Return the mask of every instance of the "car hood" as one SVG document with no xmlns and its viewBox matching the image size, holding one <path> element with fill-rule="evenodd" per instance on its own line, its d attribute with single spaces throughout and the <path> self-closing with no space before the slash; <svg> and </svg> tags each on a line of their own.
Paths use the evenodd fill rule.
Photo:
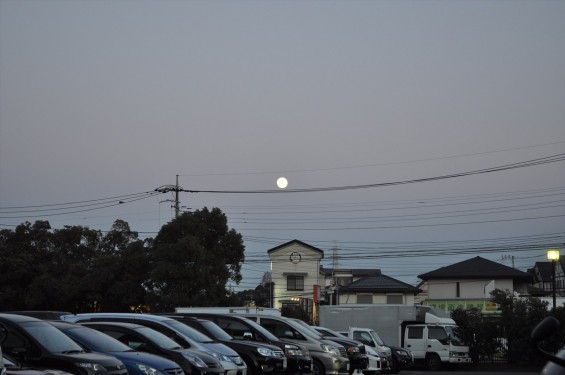
<svg viewBox="0 0 565 375">
<path fill-rule="evenodd" d="M 121 361 L 114 357 L 110 355 L 105 354 L 96 352 L 88 352 L 83 353 L 73 353 L 69 354 L 59 353 L 55 353 L 57 356 L 71 359 L 74 361 L 82 361 L 89 362 L 98 363 L 106 367 L 111 366 L 121 368 L 125 367 Z"/>
<path fill-rule="evenodd" d="M 123 362 L 129 362 L 142 363 L 159 369 L 179 367 L 180 366 L 176 363 L 163 357 L 148 353 L 144 352 L 132 351 L 125 351 L 121 352 L 108 352 L 106 353 L 115 357 Z"/>
<path fill-rule="evenodd" d="M 204 342 L 206 343 L 201 343 L 203 346 L 210 350 L 223 354 L 227 356 L 238 356 L 238 355 L 234 350 L 223 344 L 218 342 Z"/>
<path fill-rule="evenodd" d="M 261 348 L 267 348 L 274 351 L 281 351 L 282 349 L 277 346 L 270 344 L 266 344 L 254 341 L 238 340 L 234 340 L 227 342 L 242 347 L 246 346 L 249 348 L 254 348 L 252 349 Z"/>
</svg>

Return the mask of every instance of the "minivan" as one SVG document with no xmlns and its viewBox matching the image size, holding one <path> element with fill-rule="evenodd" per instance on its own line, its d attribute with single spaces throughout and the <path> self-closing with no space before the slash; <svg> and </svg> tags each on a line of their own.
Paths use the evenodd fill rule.
<svg viewBox="0 0 565 375">
<path fill-rule="evenodd" d="M 128 370 L 129 375 L 152 375 L 156 374 L 169 375 L 184 375 L 184 372 L 178 364 L 165 358 L 149 353 L 133 350 L 128 346 L 121 342 L 99 331 L 78 324 L 60 321 L 50 321 L 49 323 L 56 327 L 84 348 L 90 351 L 94 351 L 114 356 L 124 363 Z"/>
<path fill-rule="evenodd" d="M 235 351 L 220 343 L 216 343 L 207 336 L 192 328 L 171 318 L 156 315 L 146 314 L 124 313 L 86 313 L 82 314 L 65 315 L 61 316 L 61 320 L 73 322 L 107 322 L 112 321 L 133 323 L 145 326 L 153 329 L 164 334 L 172 339 L 184 348 L 190 348 L 204 351 L 213 355 L 218 359 L 226 371 L 226 375 L 247 375 L 247 366 L 240 356 Z"/>
<path fill-rule="evenodd" d="M 309 330 L 305 329 L 302 325 L 297 323 L 290 319 L 273 315 L 253 314 L 248 314 L 238 314 L 238 315 L 255 321 L 265 328 L 280 339 L 297 343 L 306 347 L 313 359 L 313 366 L 312 371 L 313 375 L 328 375 L 349 374 L 350 362 L 347 357 L 346 350 L 343 346 L 332 341 L 318 338 Z"/>
<path fill-rule="evenodd" d="M 290 341 L 282 341 L 256 322 L 242 316 L 238 316 L 233 314 L 209 313 L 194 313 L 175 313 L 174 316 L 193 316 L 212 321 L 233 337 L 240 340 L 247 340 L 274 345 L 279 347 L 284 353 L 287 358 L 287 366 L 286 375 L 292 375 L 296 374 L 303 375 L 310 375 L 312 372 L 312 359 L 306 347 Z"/>
<path fill-rule="evenodd" d="M 36 318 L 21 315 L 9 314 L 0 314 L 0 328 L 5 331 L 5 336 L 0 345 L 6 353 L 13 356 L 19 361 L 34 367 L 53 368 L 79 375 L 128 375 L 126 367 L 123 363 L 114 357 L 102 353 L 87 352 L 79 345 L 59 330 L 47 322 Z"/>
</svg>

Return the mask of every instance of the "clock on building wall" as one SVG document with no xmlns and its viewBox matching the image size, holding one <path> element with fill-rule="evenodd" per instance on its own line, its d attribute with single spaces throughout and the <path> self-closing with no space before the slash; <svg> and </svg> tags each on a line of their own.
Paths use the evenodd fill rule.
<svg viewBox="0 0 565 375">
<path fill-rule="evenodd" d="M 299 263 L 301 260 L 301 255 L 300 253 L 295 251 L 290 254 L 290 261 L 295 264 Z"/>
</svg>

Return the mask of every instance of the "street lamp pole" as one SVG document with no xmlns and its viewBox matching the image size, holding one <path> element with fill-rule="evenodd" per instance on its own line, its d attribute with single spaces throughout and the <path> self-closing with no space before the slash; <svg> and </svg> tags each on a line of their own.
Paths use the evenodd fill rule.
<svg viewBox="0 0 565 375">
<path fill-rule="evenodd" d="M 553 309 L 557 308 L 556 307 L 556 265 L 557 261 L 559 261 L 560 254 L 559 250 L 548 250 L 547 255 L 547 259 L 551 261 L 552 265 L 552 283 L 553 305 Z"/>
</svg>

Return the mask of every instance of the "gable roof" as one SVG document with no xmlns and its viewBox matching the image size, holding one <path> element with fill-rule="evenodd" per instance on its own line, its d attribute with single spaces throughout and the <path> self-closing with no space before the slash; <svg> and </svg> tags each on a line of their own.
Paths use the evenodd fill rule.
<svg viewBox="0 0 565 375">
<path fill-rule="evenodd" d="M 267 253 L 269 254 L 276 251 L 281 249 L 282 248 L 287 247 L 293 244 L 297 244 L 307 248 L 313 251 L 320 253 L 322 259 L 324 256 L 324 251 L 320 249 L 301 241 L 296 239 L 295 239 L 282 244 L 268 250 Z"/>
<path fill-rule="evenodd" d="M 417 294 L 421 292 L 421 290 L 411 285 L 382 274 L 379 270 L 371 275 L 360 279 L 348 285 L 339 287 L 339 293 L 348 292 L 361 292 L 384 293 L 392 293 L 390 292 L 409 294 Z"/>
<path fill-rule="evenodd" d="M 536 262 L 533 268 L 529 269 L 528 272 L 533 275 L 534 279 L 538 279 L 538 275 L 539 276 L 539 280 L 535 280 L 541 282 L 551 282 L 552 278 L 552 263 L 550 262 Z"/>
<path fill-rule="evenodd" d="M 481 279 L 485 278 L 494 279 L 508 279 L 530 281 L 532 280 L 532 275 L 498 263 L 477 256 L 468 260 L 453 264 L 418 276 L 421 280 L 438 279 Z"/>
</svg>

